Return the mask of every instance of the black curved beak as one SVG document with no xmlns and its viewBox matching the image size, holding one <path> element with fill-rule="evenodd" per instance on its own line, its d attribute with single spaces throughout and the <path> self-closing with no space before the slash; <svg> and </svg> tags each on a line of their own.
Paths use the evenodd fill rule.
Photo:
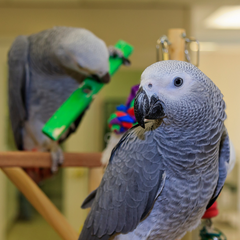
<svg viewBox="0 0 240 240">
<path fill-rule="evenodd" d="M 102 77 L 101 78 L 94 74 L 92 76 L 90 76 L 98 82 L 103 83 L 109 83 L 111 78 L 109 73 L 107 73 Z"/>
<path fill-rule="evenodd" d="M 101 79 L 100 77 L 101 82 L 105 83 L 109 83 L 110 82 L 110 78 L 111 78 L 109 73 L 106 73 Z"/>
<path fill-rule="evenodd" d="M 138 91 L 135 99 L 134 106 L 134 111 L 136 119 L 139 124 L 142 128 L 146 128 L 145 127 L 144 119 L 159 119 L 164 117 L 165 116 L 164 109 L 164 104 L 156 95 L 152 95 L 150 101 L 146 93 L 143 89 L 142 86 Z"/>
</svg>

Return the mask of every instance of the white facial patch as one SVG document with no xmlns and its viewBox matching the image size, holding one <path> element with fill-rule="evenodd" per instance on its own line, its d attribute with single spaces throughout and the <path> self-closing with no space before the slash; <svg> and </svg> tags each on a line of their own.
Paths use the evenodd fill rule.
<svg viewBox="0 0 240 240">
<path fill-rule="evenodd" d="M 146 92 L 150 95 L 156 94 L 159 96 L 164 96 L 170 99 L 175 100 L 173 99 L 179 100 L 182 96 L 186 95 L 191 94 L 191 89 L 194 84 L 198 84 L 190 75 L 185 72 L 176 72 L 172 74 L 157 74 L 151 73 L 149 77 L 147 73 L 142 75 L 141 85 Z M 180 81 L 182 81 L 182 84 L 179 84 Z"/>
</svg>

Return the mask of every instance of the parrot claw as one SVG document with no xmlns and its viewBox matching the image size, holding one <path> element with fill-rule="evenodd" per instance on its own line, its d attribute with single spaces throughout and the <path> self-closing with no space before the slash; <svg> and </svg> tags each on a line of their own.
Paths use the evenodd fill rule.
<svg viewBox="0 0 240 240">
<path fill-rule="evenodd" d="M 122 57 L 123 63 L 123 65 L 128 66 L 132 65 L 131 64 L 131 61 L 128 59 L 124 57 Z"/>
<path fill-rule="evenodd" d="M 122 58 L 123 62 L 123 65 L 128 66 L 132 65 L 131 64 L 130 60 L 129 60 L 123 56 L 123 54 L 121 50 L 117 48 L 114 47 L 114 46 L 110 46 L 108 47 L 109 55 L 112 57 L 117 57 Z"/>
<path fill-rule="evenodd" d="M 57 149 L 55 149 L 51 151 L 52 161 L 51 171 L 54 173 L 58 171 L 58 167 L 62 165 L 64 161 L 64 156 L 61 148 L 58 145 Z"/>
</svg>

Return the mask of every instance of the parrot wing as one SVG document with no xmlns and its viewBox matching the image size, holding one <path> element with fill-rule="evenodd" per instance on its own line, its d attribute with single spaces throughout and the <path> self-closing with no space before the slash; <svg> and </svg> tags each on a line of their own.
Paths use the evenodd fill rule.
<svg viewBox="0 0 240 240">
<path fill-rule="evenodd" d="M 152 208 L 155 200 L 160 194 L 164 186 L 166 176 L 165 172 L 161 169 L 161 156 L 158 151 L 157 146 L 154 142 L 154 128 L 152 124 L 146 124 L 145 130 L 138 125 L 130 129 L 122 138 L 112 152 L 110 160 L 101 183 L 98 189 L 90 194 L 88 198 L 84 201 L 83 207 L 93 206 L 86 220 L 84 227 L 79 239 L 80 240 L 108 239 L 112 235 L 116 233 L 127 233 L 135 229 L 139 223 L 149 212 Z"/>
<path fill-rule="evenodd" d="M 226 128 L 224 128 L 224 131 L 221 138 L 219 153 L 219 176 L 216 188 L 212 197 L 209 202 L 207 206 L 207 209 L 211 207 L 218 197 L 222 189 L 227 176 L 229 162 L 230 160 L 230 146 L 229 137 Z"/>
<path fill-rule="evenodd" d="M 9 110 L 10 118 L 13 132 L 16 145 L 19 150 L 23 150 L 22 130 L 24 122 L 27 116 L 26 105 L 26 84 L 28 77 L 28 66 L 27 62 L 28 52 L 28 38 L 25 36 L 18 36 L 15 40 L 8 54 L 8 62 L 9 74 L 8 79 Z"/>
</svg>

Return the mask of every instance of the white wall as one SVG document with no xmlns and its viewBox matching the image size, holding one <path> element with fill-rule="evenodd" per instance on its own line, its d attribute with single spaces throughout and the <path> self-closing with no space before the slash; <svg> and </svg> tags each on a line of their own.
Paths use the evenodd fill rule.
<svg viewBox="0 0 240 240">
<path fill-rule="evenodd" d="M 73 7 L 69 6 L 65 7 L 53 8 L 43 7 L 35 8 L 31 6 L 18 8 L 13 7 L 5 8 L 0 8 L 0 36 L 6 36 L 15 37 L 21 34 L 31 34 L 58 25 L 78 27 L 83 27 L 89 29 L 101 38 L 105 40 L 107 44 L 115 44 L 120 38 L 132 44 L 135 48 L 135 52 L 132 58 L 132 68 L 144 68 L 155 61 L 155 45 L 157 38 L 167 33 L 168 28 L 187 28 L 189 22 L 187 21 L 189 14 L 188 9 L 184 8 L 168 7 L 157 4 L 153 5 L 141 5 L 140 9 L 138 6 L 129 8 L 127 3 L 121 8 L 111 6 L 109 9 L 106 4 L 102 7 L 101 5 L 97 7 L 93 4 L 87 7 Z"/>
<path fill-rule="evenodd" d="M 6 79 L 7 75 L 6 54 L 8 50 L 9 44 L 10 44 L 9 39 L 0 38 L 0 113 L 1 111 L 0 120 L 0 151 L 6 151 L 7 149 L 6 141 L 7 127 L 7 119 L 8 121 L 7 112 L 7 95 L 6 91 L 7 87 L 7 83 Z M 9 182 L 1 170 L 0 173 L 0 239 L 5 239 L 6 229 L 13 220 L 15 216 L 16 210 L 16 202 L 11 198 L 8 203 L 7 195 L 9 194 L 11 195 L 15 193 L 15 189 L 9 184 Z M 11 189 L 7 189 L 7 186 L 10 186 Z M 11 208 L 7 209 L 7 207 L 8 206 Z"/>
</svg>

